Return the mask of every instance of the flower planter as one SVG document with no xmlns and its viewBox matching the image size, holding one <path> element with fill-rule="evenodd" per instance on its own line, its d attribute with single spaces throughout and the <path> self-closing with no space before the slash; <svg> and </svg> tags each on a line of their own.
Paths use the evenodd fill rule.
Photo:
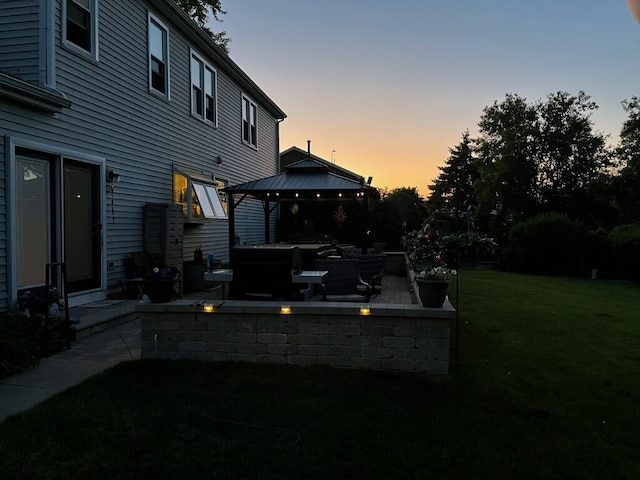
<svg viewBox="0 0 640 480">
<path fill-rule="evenodd" d="M 149 299 L 152 303 L 162 303 L 169 302 L 174 295 L 175 280 L 158 280 L 156 281 L 146 281 L 144 287 L 144 292 L 148 295 Z"/>
<path fill-rule="evenodd" d="M 415 282 L 417 283 L 420 300 L 424 307 L 435 308 L 441 308 L 446 300 L 447 292 L 449 284 L 449 280 L 420 280 L 420 279 Z"/>
</svg>

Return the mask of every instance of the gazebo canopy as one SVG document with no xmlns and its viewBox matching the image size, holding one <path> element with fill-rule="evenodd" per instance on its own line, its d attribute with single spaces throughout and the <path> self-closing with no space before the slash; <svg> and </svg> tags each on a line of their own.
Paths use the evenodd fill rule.
<svg viewBox="0 0 640 480">
<path fill-rule="evenodd" d="M 235 232 L 235 207 L 247 197 L 254 198 L 262 201 L 265 215 L 265 243 L 270 243 L 269 234 L 269 215 L 281 201 L 307 201 L 344 200 L 351 199 L 355 201 L 361 201 L 367 208 L 369 199 L 380 197 L 377 189 L 373 187 L 362 176 L 358 181 L 341 176 L 331 172 L 327 166 L 311 158 L 308 158 L 289 165 L 284 173 L 228 187 L 223 190 L 229 195 L 229 243 L 230 247 L 234 244 Z M 239 197 L 237 203 L 233 197 Z"/>
<path fill-rule="evenodd" d="M 364 177 L 361 177 L 359 182 L 341 176 L 329 171 L 328 167 L 319 162 L 312 159 L 305 159 L 288 166 L 284 173 L 228 187 L 224 191 L 229 194 L 240 194 L 264 200 L 277 201 L 282 199 L 317 198 L 338 198 L 342 196 L 355 195 L 359 197 L 370 196 L 378 196 L 377 190 L 365 182 Z"/>
</svg>

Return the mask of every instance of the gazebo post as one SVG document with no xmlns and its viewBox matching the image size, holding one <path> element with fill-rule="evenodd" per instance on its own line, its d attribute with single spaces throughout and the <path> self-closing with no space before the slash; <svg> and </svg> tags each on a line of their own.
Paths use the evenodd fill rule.
<svg viewBox="0 0 640 480">
<path fill-rule="evenodd" d="M 269 203 L 268 199 L 263 201 L 264 215 L 264 220 L 265 236 L 264 234 L 265 240 L 265 244 L 270 244 L 270 224 L 269 220 L 270 216 Z"/>
<path fill-rule="evenodd" d="M 369 197 L 366 191 L 363 194 L 363 201 L 365 220 L 365 227 L 363 239 L 362 254 L 367 254 L 367 248 L 369 237 L 371 230 L 369 210 Z"/>
</svg>

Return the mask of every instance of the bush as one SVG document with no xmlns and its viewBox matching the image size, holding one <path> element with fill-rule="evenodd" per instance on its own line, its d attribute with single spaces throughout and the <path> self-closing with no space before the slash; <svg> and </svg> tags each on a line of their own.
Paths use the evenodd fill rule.
<svg viewBox="0 0 640 480">
<path fill-rule="evenodd" d="M 511 228 L 509 232 L 507 245 L 503 253 L 503 265 L 510 270 L 525 273 L 548 275 L 587 275 L 593 266 L 589 257 L 589 233 L 584 224 L 557 213 L 550 213 L 518 224 Z"/>
<path fill-rule="evenodd" d="M 6 314 L 0 314 L 0 378 L 4 378 L 34 367 L 38 364 L 40 356 L 40 344 L 38 336 L 38 327 L 41 319 L 31 318 L 17 314 Z"/>
<path fill-rule="evenodd" d="M 627 224 L 616 226 L 609 235 L 612 249 L 612 261 L 614 271 L 618 278 L 636 281 L 640 281 L 640 224 Z"/>
</svg>

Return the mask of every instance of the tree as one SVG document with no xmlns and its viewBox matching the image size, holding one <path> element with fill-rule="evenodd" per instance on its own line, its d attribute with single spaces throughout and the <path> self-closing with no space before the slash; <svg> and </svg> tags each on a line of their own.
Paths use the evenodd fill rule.
<svg viewBox="0 0 640 480">
<path fill-rule="evenodd" d="M 225 31 L 214 33 L 207 25 L 210 11 L 214 18 L 218 22 L 224 21 L 218 16 L 228 13 L 222 9 L 220 0 L 175 0 L 178 5 L 189 15 L 193 18 L 198 25 L 208 34 L 212 37 L 215 42 L 227 53 L 229 53 L 229 44 L 231 39 L 227 37 Z"/>
<path fill-rule="evenodd" d="M 449 149 L 450 155 L 445 162 L 445 167 L 439 167 L 440 173 L 429 188 L 432 192 L 426 202 L 429 212 L 446 208 L 466 211 L 475 210 L 477 203 L 474 185 L 478 179 L 478 170 L 476 162 L 473 156 L 473 142 L 467 129 L 462 135 L 462 141 L 456 146 Z"/>
<path fill-rule="evenodd" d="M 628 117 L 623 124 L 620 135 L 620 142 L 616 152 L 621 163 L 619 173 L 614 181 L 616 192 L 616 199 L 622 215 L 621 223 L 631 223 L 640 221 L 640 190 L 638 186 L 640 182 L 640 97 L 633 96 L 630 100 L 623 101 L 622 105 Z"/>
<path fill-rule="evenodd" d="M 426 211 L 423 198 L 419 194 L 415 187 L 400 187 L 385 194 L 382 199 L 374 208 L 372 214 L 372 226 L 375 241 L 387 242 L 387 248 L 399 249 L 401 245 L 401 237 L 408 232 L 419 228 L 426 217 Z"/>
<path fill-rule="evenodd" d="M 606 136 L 593 130 L 590 115 L 599 107 L 583 92 L 573 95 L 560 91 L 532 104 L 527 103 L 524 98 L 508 93 L 504 102 L 485 108 L 479 126 L 481 135 L 477 142 L 478 168 L 479 178 L 475 185 L 478 198 L 478 218 L 482 225 L 488 225 L 488 231 L 503 241 L 509 226 L 541 213 L 558 212 L 593 226 L 605 226 L 612 216 L 609 181 L 610 154 L 606 148 Z"/>
<path fill-rule="evenodd" d="M 609 155 L 606 149 L 606 136 L 593 131 L 590 116 L 599 107 L 581 90 L 577 95 L 571 95 L 565 92 L 558 92 L 548 96 L 546 102 L 538 102 L 536 107 L 539 116 L 540 134 L 540 142 L 537 161 L 537 182 L 540 212 L 563 212 L 573 218 L 598 223 L 597 219 L 591 218 L 600 199 L 595 193 L 609 163 Z"/>
<path fill-rule="evenodd" d="M 509 226 L 529 217 L 536 212 L 537 196 L 536 180 L 537 176 L 536 159 L 540 142 L 539 137 L 540 128 L 536 108 L 528 104 L 525 99 L 515 94 L 507 94 L 504 101 L 485 108 L 479 124 L 480 137 L 477 141 L 478 167 L 479 178 L 475 185 L 478 203 L 478 219 L 481 229 L 503 241 Z"/>
</svg>

